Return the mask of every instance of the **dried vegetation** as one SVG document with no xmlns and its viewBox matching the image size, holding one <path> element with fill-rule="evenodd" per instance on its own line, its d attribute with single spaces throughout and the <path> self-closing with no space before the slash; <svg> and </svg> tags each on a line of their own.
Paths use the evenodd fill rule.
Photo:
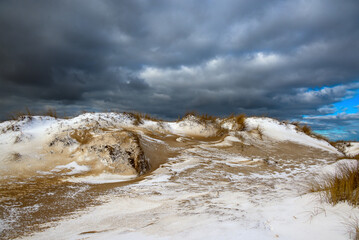
<svg viewBox="0 0 359 240">
<path fill-rule="evenodd" d="M 198 122 L 201 123 L 206 124 L 211 123 L 215 123 L 218 118 L 219 117 L 209 115 L 207 114 L 200 114 L 195 111 L 191 111 L 186 113 L 185 114 L 182 118 L 178 118 L 177 122 L 182 121 L 188 118 L 189 117 L 195 117 Z"/>
<path fill-rule="evenodd" d="M 310 192 L 319 192 L 324 200 L 334 205 L 342 201 L 345 201 L 352 205 L 357 206 L 359 205 L 359 163 L 357 162 L 354 164 L 344 163 L 338 164 L 335 174 L 327 174 L 323 176 L 319 179 L 310 184 Z"/>
<path fill-rule="evenodd" d="M 237 115 L 231 114 L 230 116 L 224 119 L 224 121 L 233 121 L 235 123 L 234 130 L 239 131 L 244 131 L 246 128 L 245 122 L 246 116 L 245 114 L 241 114 Z"/>
<path fill-rule="evenodd" d="M 225 118 L 219 118 L 219 117 L 206 114 L 200 114 L 194 111 L 190 111 L 192 112 L 187 112 L 182 118 L 178 118 L 177 122 L 182 121 L 190 117 L 192 117 L 198 122 L 196 123 L 202 124 L 205 126 L 211 126 L 217 129 L 217 136 L 222 136 L 228 133 L 228 129 L 221 126 L 226 122 L 231 122 L 232 124 L 232 129 L 236 131 L 244 131 L 246 128 L 245 121 L 246 117 L 243 113 L 238 115 L 232 114 Z"/>
<path fill-rule="evenodd" d="M 47 116 L 55 118 L 58 118 L 58 115 L 55 109 L 51 108 L 49 108 L 43 112 L 35 112 L 31 111 L 27 106 L 24 112 L 18 111 L 20 112 L 15 112 L 9 115 L 9 118 L 12 120 L 22 120 L 28 118 L 28 119 L 32 119 L 33 116 Z M 65 115 L 64 118 L 66 118 Z"/>
<path fill-rule="evenodd" d="M 301 124 L 298 122 L 292 122 L 291 124 L 295 125 L 297 131 L 302 132 L 307 135 L 311 137 L 318 138 L 316 139 L 327 141 L 327 142 L 331 143 L 329 139 L 321 135 L 314 132 L 313 131 L 310 126 L 309 126 L 305 124 Z"/>
<path fill-rule="evenodd" d="M 162 121 L 158 119 L 154 117 L 153 117 L 146 113 L 147 114 L 144 114 L 136 112 L 122 112 L 125 114 L 130 117 L 133 121 L 133 124 L 136 126 L 143 124 L 143 120 L 149 120 L 159 122 L 161 122 Z"/>
</svg>

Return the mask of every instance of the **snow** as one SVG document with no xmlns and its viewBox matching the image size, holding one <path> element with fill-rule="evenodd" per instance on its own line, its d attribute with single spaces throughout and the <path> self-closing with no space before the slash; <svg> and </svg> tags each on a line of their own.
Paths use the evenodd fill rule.
<svg viewBox="0 0 359 240">
<path fill-rule="evenodd" d="M 343 219 L 354 218 L 359 212 L 345 204 L 339 204 L 334 207 L 328 204 L 318 203 L 313 199 L 313 195 L 309 194 L 301 197 L 294 197 L 261 205 L 253 205 L 245 195 L 233 198 L 234 194 L 224 192 L 218 204 L 237 205 L 238 219 L 219 220 L 211 214 L 191 215 L 183 215 L 177 214 L 169 207 L 173 200 L 155 199 L 144 197 L 137 198 L 123 197 L 113 197 L 110 202 L 93 209 L 79 217 L 62 221 L 59 225 L 44 232 L 39 233 L 25 239 L 80 239 L 84 237 L 88 239 L 142 239 L 146 240 L 155 239 L 262 239 L 299 239 L 348 239 L 350 233 L 346 224 L 339 224 Z M 152 212 L 156 213 L 161 208 L 170 209 L 168 213 L 159 218 L 154 216 L 148 223 L 144 223 L 142 219 L 137 219 L 138 226 L 133 228 L 122 226 L 123 217 L 130 221 L 136 221 L 133 216 L 143 217 L 150 216 Z M 181 196 L 182 199 L 190 199 L 190 196 Z"/>
<path fill-rule="evenodd" d="M 357 160 L 349 159 L 341 159 L 333 164 L 325 166 L 322 170 L 321 168 L 321 173 L 324 175 L 328 174 L 330 175 L 334 175 L 338 174 L 338 166 L 343 165 L 344 165 L 350 168 L 354 168 L 355 167 L 359 164 Z"/>
<path fill-rule="evenodd" d="M 351 142 L 350 141 L 349 146 L 345 146 L 345 147 L 344 151 L 347 156 L 351 156 L 351 157 L 359 154 L 359 142 Z"/>
<path fill-rule="evenodd" d="M 101 184 L 110 183 L 123 182 L 135 179 L 138 176 L 136 175 L 121 175 L 117 174 L 101 173 L 102 174 L 82 177 L 74 177 L 66 179 L 66 181 L 73 182 L 81 183 L 96 184 Z"/>
<path fill-rule="evenodd" d="M 213 126 L 209 124 L 207 125 L 203 124 L 196 119 L 196 117 L 192 116 L 188 116 L 187 118 L 178 122 L 168 122 L 167 125 L 169 128 L 171 133 L 183 136 L 201 136 L 206 137 L 215 136 L 217 132 L 218 129 L 217 129 Z"/>
<path fill-rule="evenodd" d="M 226 147 L 233 146 L 233 142 L 241 142 L 237 137 L 231 136 L 226 136 L 223 140 L 219 142 L 212 145 L 212 146 L 217 147 Z"/>
<path fill-rule="evenodd" d="M 48 130 L 58 123 L 58 121 L 52 118 L 34 117 L 32 118 L 34 119 L 26 121 L 24 120 L 18 123 L 19 128 L 18 132 L 13 131 L 9 131 L 0 135 L 0 152 L 6 152 L 6 150 L 10 148 L 14 150 L 17 148 L 22 149 L 22 148 L 29 149 L 33 148 L 35 146 L 39 147 L 47 140 L 51 137 L 49 135 L 53 133 Z M 25 144 L 14 144 L 14 141 L 17 136 L 25 136 Z M 26 144 L 29 140 L 33 144 Z M 11 121 L 13 125 L 16 124 L 15 121 Z"/>
<path fill-rule="evenodd" d="M 142 138 L 150 142 L 158 143 L 162 143 L 163 145 L 164 141 L 150 137 L 142 133 L 141 136 Z"/>
<path fill-rule="evenodd" d="M 327 142 L 323 140 L 316 139 L 296 130 L 294 125 L 281 124 L 277 121 L 273 119 L 267 118 L 247 118 L 245 122 L 247 127 L 249 130 L 259 128 L 265 136 L 278 141 L 290 141 L 298 143 L 304 145 L 317 148 L 323 149 L 323 150 L 339 154 L 339 151 Z"/>
<path fill-rule="evenodd" d="M 351 207 L 346 204 L 339 204 L 334 207 L 328 204 L 318 203 L 312 198 L 316 195 L 308 194 L 301 197 L 289 198 L 280 203 L 269 206 L 264 211 L 263 216 L 268 221 L 271 231 L 275 232 L 279 239 L 348 239 L 348 230 L 346 224 L 337 224 L 341 222 L 345 219 L 352 218 L 353 216 L 358 214 L 358 210 Z"/>
<path fill-rule="evenodd" d="M 336 240 L 352 238 L 353 234 L 347 224 L 348 219 L 355 219 L 359 214 L 359 210 L 344 203 L 334 206 L 320 201 L 317 194 L 308 194 L 300 195 L 295 191 L 282 188 L 288 186 L 295 186 L 298 180 L 310 172 L 318 172 L 322 167 L 318 165 L 311 168 L 295 169 L 289 172 L 285 171 L 279 173 L 265 172 L 246 175 L 230 174 L 223 171 L 218 171 L 215 167 L 224 160 L 229 163 L 236 163 L 233 169 L 238 168 L 250 159 L 234 155 L 208 154 L 209 148 L 200 147 L 187 149 L 178 157 L 172 158 L 141 181 L 121 188 L 109 195 L 103 196 L 104 204 L 89 209 L 75 217 L 64 218 L 56 226 L 24 239 L 137 239 L 149 240 L 154 239 L 292 239 L 331 239 Z M 272 182 L 275 184 L 274 191 L 268 194 L 263 184 Z M 231 175 L 231 182 L 221 181 L 219 177 L 225 177 Z M 215 184 L 206 184 L 209 178 L 215 179 Z M 298 178 L 291 179 L 292 174 L 299 174 Z M 248 185 L 245 179 L 255 182 Z M 232 185 L 238 184 L 238 189 L 233 189 Z M 176 181 L 171 178 L 180 175 Z"/>
<path fill-rule="evenodd" d="M 71 170 L 66 172 L 66 175 L 72 175 L 81 173 L 89 171 L 91 168 L 87 166 L 83 165 L 80 165 L 76 162 L 72 162 L 66 165 L 60 165 L 55 167 L 52 171 L 55 172 L 59 172 L 65 169 L 66 170 Z"/>
</svg>

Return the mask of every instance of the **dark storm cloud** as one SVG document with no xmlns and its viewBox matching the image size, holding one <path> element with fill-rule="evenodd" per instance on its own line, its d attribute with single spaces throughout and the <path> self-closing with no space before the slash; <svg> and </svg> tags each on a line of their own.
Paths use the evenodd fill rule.
<svg viewBox="0 0 359 240">
<path fill-rule="evenodd" d="M 86 110 L 100 111 L 113 109 L 123 111 L 136 110 L 151 113 L 161 117 L 170 118 L 176 117 L 189 109 L 219 115 L 242 111 L 254 115 L 265 115 L 288 119 L 299 118 L 303 115 L 315 116 L 336 111 L 327 106 L 350 95 L 352 90 L 359 88 L 355 83 L 359 81 L 359 4 L 354 0 L 340 1 L 328 0 L 269 1 L 265 0 L 245 1 L 230 0 L 222 1 L 96 1 L 0 1 L 0 103 L 2 120 L 11 111 L 20 110 L 27 106 L 34 109 L 53 107 L 70 114 Z M 342 118 L 333 125 L 346 124 Z M 312 118 L 312 124 L 321 122 Z"/>
</svg>

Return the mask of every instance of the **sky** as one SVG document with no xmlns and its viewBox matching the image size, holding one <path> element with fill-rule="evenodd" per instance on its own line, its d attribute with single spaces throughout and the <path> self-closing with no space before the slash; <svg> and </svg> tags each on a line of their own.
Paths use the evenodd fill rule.
<svg viewBox="0 0 359 240">
<path fill-rule="evenodd" d="M 17 1 L 0 1 L 0 120 L 6 120 L 12 112 L 24 111 L 26 107 L 35 112 L 41 112 L 48 108 L 56 109 L 59 114 L 75 115 L 85 111 L 139 111 L 164 119 L 175 119 L 190 110 L 224 117 L 230 113 L 274 117 L 282 120 L 299 121 L 308 124 L 316 131 L 332 139 L 359 140 L 359 4 L 357 0 L 223 0 L 219 1 L 211 0 L 192 1 L 182 0 L 134 0 L 110 1 L 106 0 L 48 1 L 37 0 Z"/>
</svg>

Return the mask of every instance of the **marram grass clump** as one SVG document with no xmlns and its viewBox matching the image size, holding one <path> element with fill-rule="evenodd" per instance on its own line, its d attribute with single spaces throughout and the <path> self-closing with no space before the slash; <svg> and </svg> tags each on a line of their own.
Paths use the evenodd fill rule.
<svg viewBox="0 0 359 240">
<path fill-rule="evenodd" d="M 149 120 L 157 122 L 161 122 L 162 120 L 156 118 L 146 113 L 145 114 L 137 112 L 122 112 L 125 114 L 129 116 L 133 120 L 133 124 L 136 126 L 143 124 L 145 122 L 142 120 Z"/>
<path fill-rule="evenodd" d="M 226 120 L 233 121 L 235 124 L 235 130 L 240 131 L 244 131 L 246 128 L 245 119 L 246 121 L 246 115 L 244 114 L 234 115 L 236 114 L 231 114 L 230 116 L 225 119 Z"/>
<path fill-rule="evenodd" d="M 208 115 L 210 114 L 199 114 L 198 112 L 194 111 L 189 111 L 191 112 L 186 112 L 183 117 L 179 117 L 177 120 L 177 122 L 182 121 L 189 117 L 193 117 L 196 118 L 199 123 L 203 124 L 216 123 L 216 121 L 218 118 L 219 117 Z"/>
<path fill-rule="evenodd" d="M 310 187 L 310 192 L 319 192 L 324 200 L 334 205 L 340 202 L 345 201 L 354 206 L 359 206 L 359 162 L 356 161 L 352 164 L 346 162 L 338 164 L 336 170 L 335 174 L 328 174 L 324 175 L 312 183 Z"/>
<path fill-rule="evenodd" d="M 317 138 L 317 139 L 326 141 L 330 143 L 330 140 L 324 136 L 316 133 L 311 129 L 311 127 L 305 124 L 302 124 L 298 122 L 293 122 L 290 124 L 293 124 L 298 132 L 301 132 L 311 137 Z"/>
<path fill-rule="evenodd" d="M 57 118 L 59 117 L 55 109 L 53 108 L 48 108 L 44 111 L 40 112 L 35 112 L 31 111 L 28 107 L 25 108 L 25 112 L 17 111 L 19 112 L 14 112 L 8 116 L 12 120 L 21 120 L 26 118 L 31 119 L 32 119 L 33 116 L 47 116 L 55 118 Z M 66 118 L 65 114 L 62 118 Z"/>
</svg>

